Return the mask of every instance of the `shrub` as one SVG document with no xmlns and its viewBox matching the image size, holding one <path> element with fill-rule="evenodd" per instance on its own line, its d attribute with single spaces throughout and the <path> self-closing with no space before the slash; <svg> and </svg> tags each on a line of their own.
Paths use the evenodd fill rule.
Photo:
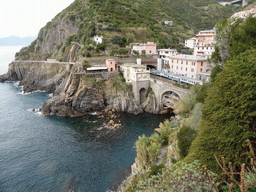
<svg viewBox="0 0 256 192">
<path fill-rule="evenodd" d="M 91 65 L 87 62 L 89 61 L 84 60 L 83 63 L 83 68 L 84 70 L 91 67 Z"/>
<path fill-rule="evenodd" d="M 150 171 L 149 176 L 150 177 L 153 175 L 161 174 L 162 172 L 163 167 L 164 169 L 164 165 L 162 164 L 158 164 L 160 165 L 152 165 L 150 168 L 151 173 Z"/>
<path fill-rule="evenodd" d="M 144 170 L 136 174 L 131 176 L 127 179 L 126 186 L 127 187 L 125 191 L 129 192 L 138 191 L 181 191 L 203 191 L 207 192 L 218 191 L 217 187 L 218 183 L 216 174 L 212 173 L 213 172 L 207 170 L 206 167 L 201 164 L 197 161 L 192 162 L 188 164 L 183 161 L 180 161 L 170 167 L 167 166 L 160 169 L 162 170 L 155 175 L 150 175 L 152 171 L 149 169 Z M 152 169 L 157 169 L 156 167 Z"/>
<path fill-rule="evenodd" d="M 204 105 L 202 119 L 199 129 L 198 135 L 192 143 L 187 160 L 199 159 L 203 163 L 210 169 L 215 171 L 217 173 L 221 173 L 221 170 L 215 160 L 214 154 L 218 157 L 224 156 L 227 162 L 233 162 L 233 170 L 235 171 L 239 170 L 242 163 L 248 163 L 250 160 L 247 150 L 246 140 L 249 139 L 254 145 L 256 140 L 256 131 L 255 127 L 256 123 L 256 100 L 255 96 L 256 78 L 256 57 L 255 59 L 256 50 L 247 50 L 247 51 L 230 60 L 226 63 L 222 72 L 217 76 L 208 92 L 208 94 Z"/>
<path fill-rule="evenodd" d="M 183 158 L 187 156 L 189 148 L 190 147 L 192 142 L 196 135 L 196 131 L 194 129 L 187 127 L 182 127 L 178 133 L 177 135 L 179 151 L 180 157 Z"/>
<path fill-rule="evenodd" d="M 174 131 L 172 127 L 173 125 L 169 120 L 165 120 L 167 121 L 164 121 L 164 123 L 160 123 L 159 128 L 156 130 L 160 133 L 163 146 L 164 145 L 168 145 L 169 138 L 170 134 Z"/>
</svg>

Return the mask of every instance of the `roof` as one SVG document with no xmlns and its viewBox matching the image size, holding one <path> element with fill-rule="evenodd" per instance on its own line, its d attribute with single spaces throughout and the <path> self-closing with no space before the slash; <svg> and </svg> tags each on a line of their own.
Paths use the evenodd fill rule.
<svg viewBox="0 0 256 192">
<path fill-rule="evenodd" d="M 97 67 L 93 67 L 87 68 L 87 71 L 98 70 L 107 70 L 108 68 L 104 66 L 101 66 Z"/>
<path fill-rule="evenodd" d="M 158 51 L 178 51 L 175 49 L 158 49 Z"/>
<path fill-rule="evenodd" d="M 145 68 L 145 65 L 143 65 L 132 63 L 127 63 L 125 64 L 124 64 L 120 67 L 127 67 L 140 68 Z"/>
<path fill-rule="evenodd" d="M 173 59 L 178 59 L 187 60 L 192 61 L 190 60 L 197 61 L 207 61 L 207 57 L 203 56 L 189 55 L 184 55 L 186 54 L 182 55 L 184 54 L 181 55 L 171 56 L 168 58 Z"/>
</svg>

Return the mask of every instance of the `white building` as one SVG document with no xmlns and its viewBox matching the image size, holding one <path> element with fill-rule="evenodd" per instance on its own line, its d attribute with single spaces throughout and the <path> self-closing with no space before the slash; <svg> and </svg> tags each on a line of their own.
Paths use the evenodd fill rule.
<svg viewBox="0 0 256 192">
<path fill-rule="evenodd" d="M 168 48 L 170 49 L 158 49 L 158 52 L 159 58 L 164 59 L 165 58 L 169 58 L 169 57 L 177 54 L 177 50 L 176 49 L 172 49 Z"/>
<path fill-rule="evenodd" d="M 191 38 L 187 40 L 185 40 L 185 47 L 187 47 L 191 49 L 195 49 L 194 48 L 196 45 L 197 39 L 198 38 L 195 37 Z"/>
<path fill-rule="evenodd" d="M 103 36 L 94 36 L 94 41 L 96 42 L 97 46 L 98 44 L 103 42 Z"/>
<path fill-rule="evenodd" d="M 212 30 L 203 30 L 199 32 L 196 36 L 196 37 L 186 40 L 185 41 L 185 46 L 188 47 L 192 48 L 193 46 L 194 51 L 193 55 L 203 56 L 207 56 L 205 57 L 210 58 L 213 52 L 215 51 L 214 46 L 216 42 L 215 40 L 216 32 L 213 28 Z"/>
<path fill-rule="evenodd" d="M 126 82 L 138 81 L 142 81 L 147 80 L 150 78 L 150 71 L 146 69 L 146 67 L 145 65 L 131 64 L 125 64 L 121 66 L 120 65 L 120 69 L 123 73 L 124 77 L 126 80 Z"/>
<path fill-rule="evenodd" d="M 164 21 L 165 26 L 173 26 L 173 21 Z"/>
</svg>

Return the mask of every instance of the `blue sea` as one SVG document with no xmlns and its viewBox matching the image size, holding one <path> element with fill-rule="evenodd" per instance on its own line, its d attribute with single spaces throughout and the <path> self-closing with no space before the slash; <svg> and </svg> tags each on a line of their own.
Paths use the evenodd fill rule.
<svg viewBox="0 0 256 192">
<path fill-rule="evenodd" d="M 66 191 L 85 192 L 97 192 L 114 191 L 123 179 L 124 179 L 130 174 L 130 167 L 134 162 L 136 152 L 133 146 L 138 137 L 144 134 L 148 137 L 159 124 L 159 123 L 169 117 L 161 115 L 143 114 L 138 115 L 126 114 L 120 114 L 120 120 L 123 125 L 120 129 L 101 132 L 102 120 L 95 114 L 87 115 L 83 117 L 70 117 L 44 116 L 37 110 L 33 113 L 31 109 L 36 109 L 40 108 L 46 100 L 50 98 L 51 93 L 41 92 L 37 92 L 29 94 L 21 94 L 21 87 L 18 87 L 18 82 L 8 82 L 4 83 L 0 83 L 0 192 L 14 192 L 18 191 L 27 192 L 37 192 L 41 191 L 62 192 Z M 6 47 L 0 47 L 0 74 L 7 73 L 8 65 L 14 58 L 15 53 L 22 47 Z"/>
</svg>

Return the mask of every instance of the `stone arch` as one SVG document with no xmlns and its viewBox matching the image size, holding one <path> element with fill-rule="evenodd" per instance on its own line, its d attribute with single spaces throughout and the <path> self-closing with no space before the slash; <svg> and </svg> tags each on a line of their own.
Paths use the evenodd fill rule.
<svg viewBox="0 0 256 192">
<path fill-rule="evenodd" d="M 178 94 L 171 90 L 166 90 L 168 91 L 164 91 L 160 96 L 160 107 L 161 111 L 173 112 L 174 108 L 173 109 L 174 103 L 179 101 L 180 97 Z"/>
<path fill-rule="evenodd" d="M 156 69 L 158 68 L 154 65 L 148 64 L 146 65 L 147 69 Z"/>
<path fill-rule="evenodd" d="M 146 101 L 146 97 L 147 89 L 143 87 L 139 90 L 140 102 L 140 104 L 144 103 Z"/>
</svg>

